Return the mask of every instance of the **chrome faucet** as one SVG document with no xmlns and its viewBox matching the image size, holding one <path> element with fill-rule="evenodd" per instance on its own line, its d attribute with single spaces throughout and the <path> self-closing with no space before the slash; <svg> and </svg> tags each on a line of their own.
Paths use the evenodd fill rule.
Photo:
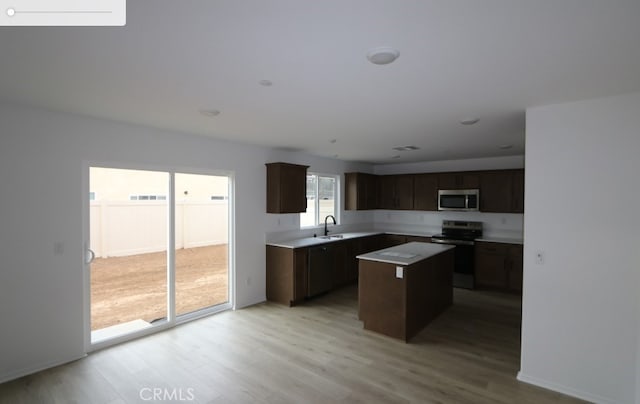
<svg viewBox="0 0 640 404">
<path fill-rule="evenodd" d="M 324 236 L 327 236 L 329 231 L 328 230 L 327 225 L 327 221 L 330 217 L 332 220 L 334 225 L 337 225 L 335 217 L 332 215 L 328 215 L 325 217 L 324 224 Z"/>
</svg>

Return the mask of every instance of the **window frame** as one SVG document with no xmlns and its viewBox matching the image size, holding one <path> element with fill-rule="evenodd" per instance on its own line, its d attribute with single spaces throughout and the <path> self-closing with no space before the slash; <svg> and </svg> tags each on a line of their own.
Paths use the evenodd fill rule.
<svg viewBox="0 0 640 404">
<path fill-rule="evenodd" d="M 324 218 L 320 218 L 319 178 L 322 177 L 330 178 L 334 180 L 334 198 L 333 215 L 336 220 L 336 224 L 340 224 L 340 188 L 341 176 L 338 174 L 332 174 L 310 171 L 306 172 L 305 181 L 308 176 L 316 176 L 316 180 L 314 204 L 315 210 L 314 224 L 310 225 L 303 225 L 302 216 L 308 213 L 306 211 L 299 214 L 300 220 L 300 229 L 308 229 L 320 227 L 324 225 Z M 306 194 L 306 187 L 305 192 Z"/>
</svg>

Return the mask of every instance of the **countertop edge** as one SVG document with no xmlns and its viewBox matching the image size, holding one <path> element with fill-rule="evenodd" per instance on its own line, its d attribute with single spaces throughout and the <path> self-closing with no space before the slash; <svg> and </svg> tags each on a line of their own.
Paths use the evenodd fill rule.
<svg viewBox="0 0 640 404">
<path fill-rule="evenodd" d="M 499 243 L 508 244 L 514 244 L 521 245 L 525 244 L 523 239 L 516 239 L 505 237 L 482 237 L 477 239 L 474 241 L 485 242 Z"/>
</svg>

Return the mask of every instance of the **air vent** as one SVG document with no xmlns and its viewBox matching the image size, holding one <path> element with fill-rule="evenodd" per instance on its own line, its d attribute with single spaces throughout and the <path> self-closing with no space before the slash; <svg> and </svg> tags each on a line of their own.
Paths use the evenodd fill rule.
<svg viewBox="0 0 640 404">
<path fill-rule="evenodd" d="M 410 146 L 403 146 L 393 147 L 393 150 L 400 151 L 410 151 L 419 150 L 420 148 L 416 146 L 408 145 Z"/>
</svg>

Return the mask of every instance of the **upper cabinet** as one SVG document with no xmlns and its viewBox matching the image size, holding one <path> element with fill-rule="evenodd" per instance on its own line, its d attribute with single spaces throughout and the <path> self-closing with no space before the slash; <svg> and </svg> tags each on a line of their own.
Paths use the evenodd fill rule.
<svg viewBox="0 0 640 404">
<path fill-rule="evenodd" d="M 439 189 L 451 190 L 454 189 L 478 189 L 480 186 L 480 176 L 478 172 L 450 172 L 446 173 L 438 173 L 438 185 Z"/>
<path fill-rule="evenodd" d="M 438 174 L 416 174 L 414 177 L 413 209 L 427 211 L 436 211 L 438 206 L 437 202 L 438 196 Z"/>
<path fill-rule="evenodd" d="M 437 211 L 438 189 L 480 189 L 480 212 L 509 213 L 524 213 L 524 169 L 513 170 L 502 170 L 455 172 L 390 175 L 377 175 L 361 173 L 345 173 L 345 210 L 385 209 L 394 210 L 406 210 Z"/>
<path fill-rule="evenodd" d="M 378 209 L 378 177 L 375 175 L 363 173 L 345 173 L 345 210 L 363 210 Z"/>
<path fill-rule="evenodd" d="M 524 213 L 524 169 L 517 170 L 513 170 L 512 179 L 512 213 Z"/>
<path fill-rule="evenodd" d="M 306 211 L 306 173 L 308 166 L 285 163 L 277 162 L 279 163 L 267 163 L 267 213 L 300 213 Z"/>
<path fill-rule="evenodd" d="M 510 213 L 524 213 L 524 170 L 496 170 L 482 172 L 480 178 L 480 211 L 485 212 Z"/>
<path fill-rule="evenodd" d="M 380 209 L 413 210 L 413 202 L 414 188 L 413 175 L 384 175 L 379 178 L 380 188 Z"/>
</svg>

